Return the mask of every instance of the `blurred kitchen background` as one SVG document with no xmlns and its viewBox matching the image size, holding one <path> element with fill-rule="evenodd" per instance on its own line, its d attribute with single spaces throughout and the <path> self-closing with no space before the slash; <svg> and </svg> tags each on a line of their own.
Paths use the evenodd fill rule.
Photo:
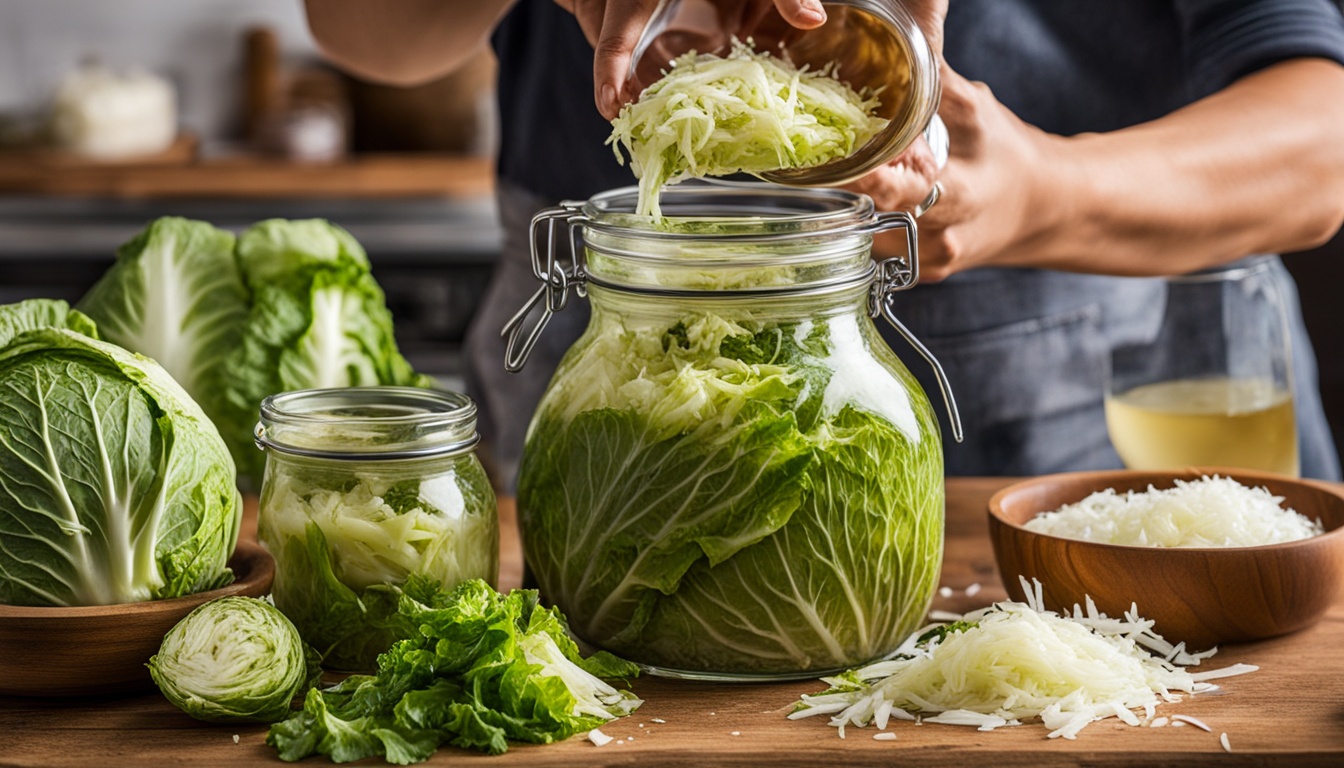
<svg viewBox="0 0 1344 768">
<path fill-rule="evenodd" d="M 324 217 L 346 228 L 364 245 L 393 312 L 402 349 L 417 368 L 458 384 L 460 342 L 498 251 L 500 237 L 492 196 L 494 63 L 487 50 L 451 77 L 408 90 L 357 82 L 322 64 L 296 0 L 0 0 L 0 304 L 34 296 L 77 300 L 111 263 L 115 249 L 156 216 L 177 215 L 202 219 L 235 231 L 264 218 Z"/>
<path fill-rule="evenodd" d="M 441 81 L 406 90 L 362 83 L 323 66 L 307 30 L 299 0 L 0 0 L 0 303 L 32 297 L 78 299 L 111 262 L 115 248 L 157 216 L 171 214 L 203 219 L 236 231 L 264 217 L 324 217 L 346 227 L 366 247 L 396 319 L 398 340 L 415 367 L 459 384 L 460 343 L 500 244 L 492 197 L 493 62 L 486 51 L 465 69 Z M 1337 297 L 1344 282 L 1344 237 L 1327 246 L 1286 260 L 1299 282 L 1307 319 L 1317 349 L 1326 404 L 1338 442 L 1344 443 L 1344 306 Z"/>
</svg>

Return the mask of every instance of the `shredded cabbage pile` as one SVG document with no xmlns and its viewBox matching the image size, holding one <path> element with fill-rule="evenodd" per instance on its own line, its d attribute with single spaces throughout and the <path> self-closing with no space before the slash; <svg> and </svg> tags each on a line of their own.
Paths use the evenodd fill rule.
<svg viewBox="0 0 1344 768">
<path fill-rule="evenodd" d="M 1048 535 L 1121 545 L 1161 547 L 1235 547 L 1268 545 L 1312 537 L 1322 532 L 1321 524 L 1280 505 L 1284 498 L 1274 496 L 1263 488 L 1251 488 L 1227 477 L 1207 476 L 1192 482 L 1176 480 L 1174 488 L 1117 494 L 1112 488 L 1097 492 L 1076 503 L 1040 515 L 1026 522 L 1024 528 Z"/>
<path fill-rule="evenodd" d="M 817 695 L 804 695 L 789 719 L 828 714 L 843 738 L 845 726 L 874 724 L 883 730 L 892 719 L 966 725 L 988 730 L 1038 717 L 1050 731 L 1049 737 L 1073 738 L 1089 723 L 1114 716 L 1132 727 L 1152 722 L 1156 705 L 1180 700 L 1178 693 L 1195 694 L 1217 689 L 1206 680 L 1254 671 L 1253 665 L 1240 665 L 1193 675 L 1180 665 L 1197 665 L 1217 649 L 1188 654 L 1183 643 L 1173 646 L 1151 630 L 1154 622 L 1141 618 L 1133 606 L 1123 619 L 1108 618 L 1089 601 L 1070 616 L 1044 610 L 1037 581 L 1034 589 L 1023 581 L 1028 603 L 1004 602 L 967 614 L 954 623 L 931 625 L 911 636 L 892 658 L 822 680 L 833 687 Z"/>
<path fill-rule="evenodd" d="M 875 92 L 857 92 L 838 79 L 834 64 L 818 70 L 797 67 L 784 58 L 755 51 L 748 44 L 736 41 L 727 57 L 689 52 L 676 59 L 663 77 L 644 90 L 636 102 L 623 106 L 608 140 L 623 165 L 622 145 L 640 185 L 637 214 L 662 218 L 658 195 L 664 186 L 688 178 L 727 175 L 740 172 L 758 174 L 776 170 L 818 165 L 849 154 L 887 126 L 888 120 L 872 115 L 880 103 Z"/>
</svg>

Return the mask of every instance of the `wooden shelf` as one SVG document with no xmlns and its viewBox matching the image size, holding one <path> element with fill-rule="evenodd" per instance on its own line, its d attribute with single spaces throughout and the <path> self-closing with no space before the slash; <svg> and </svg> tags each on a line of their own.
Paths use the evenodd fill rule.
<svg viewBox="0 0 1344 768">
<path fill-rule="evenodd" d="M 442 154 L 378 154 L 354 156 L 336 163 L 299 163 L 255 155 L 177 163 L 153 162 L 102 163 L 79 161 L 53 153 L 1 153 L 0 158 L 0 194 L 117 198 L 384 198 L 407 197 L 479 197 L 493 193 L 493 164 L 489 159 Z"/>
</svg>

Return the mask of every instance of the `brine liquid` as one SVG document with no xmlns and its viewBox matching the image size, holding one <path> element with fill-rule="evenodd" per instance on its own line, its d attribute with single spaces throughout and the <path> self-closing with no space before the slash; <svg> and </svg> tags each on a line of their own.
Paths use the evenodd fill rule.
<svg viewBox="0 0 1344 768">
<path fill-rule="evenodd" d="M 1106 399 L 1105 410 L 1110 439 L 1124 463 L 1131 469 L 1176 469 L 1195 465 L 1232 467 L 1261 470 L 1296 476 L 1300 472 L 1292 394 L 1264 380 L 1215 378 L 1170 381 L 1141 386 Z"/>
</svg>

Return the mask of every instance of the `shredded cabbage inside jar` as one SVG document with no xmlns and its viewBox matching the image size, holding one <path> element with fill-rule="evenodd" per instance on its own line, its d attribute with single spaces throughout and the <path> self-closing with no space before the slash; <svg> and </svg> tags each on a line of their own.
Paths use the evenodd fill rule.
<svg viewBox="0 0 1344 768">
<path fill-rule="evenodd" d="M 746 172 L 754 174 L 819 165 L 850 154 L 883 129 L 889 121 L 873 114 L 880 104 L 875 91 L 857 92 L 838 78 L 834 63 L 817 70 L 800 68 L 784 58 L 753 50 L 749 44 L 735 40 L 727 57 L 690 52 L 677 58 L 662 78 L 645 89 L 636 102 L 625 105 L 615 120 L 609 140 L 619 162 L 625 163 L 622 146 L 640 183 L 637 214 L 661 218 L 659 194 L 664 186 L 686 179 Z"/>
</svg>

